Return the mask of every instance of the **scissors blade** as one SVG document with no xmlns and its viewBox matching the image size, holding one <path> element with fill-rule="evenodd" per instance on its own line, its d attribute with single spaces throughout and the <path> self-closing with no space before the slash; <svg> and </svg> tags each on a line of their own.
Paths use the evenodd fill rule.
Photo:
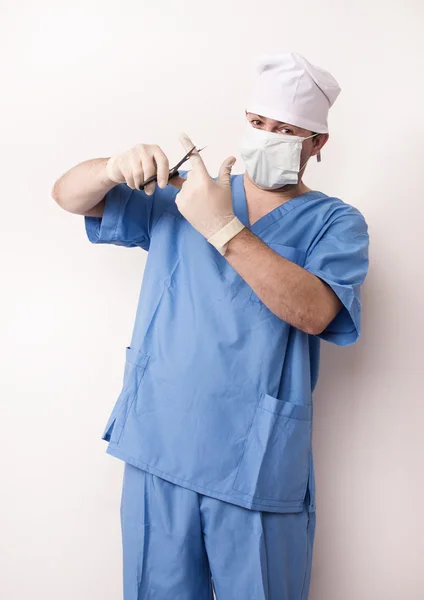
<svg viewBox="0 0 424 600">
<path fill-rule="evenodd" d="M 183 158 L 180 162 L 171 169 L 170 174 L 179 168 L 182 164 L 188 160 L 193 152 L 196 148 L 196 146 L 194 146 Z M 198 150 L 198 152 L 201 152 L 207 146 L 204 146 L 204 147 Z"/>
<path fill-rule="evenodd" d="M 191 153 L 196 149 L 196 146 L 193 146 L 193 148 L 176 164 L 170 171 L 170 173 L 178 169 L 178 167 L 179 167 L 190 158 Z"/>
</svg>

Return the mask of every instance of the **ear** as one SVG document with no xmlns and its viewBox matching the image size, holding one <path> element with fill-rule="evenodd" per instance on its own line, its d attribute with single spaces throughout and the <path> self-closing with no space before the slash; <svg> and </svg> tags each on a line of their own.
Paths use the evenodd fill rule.
<svg viewBox="0 0 424 600">
<path fill-rule="evenodd" d="M 321 159 L 320 151 L 327 142 L 329 138 L 329 134 L 327 133 L 323 133 L 316 136 L 313 140 L 313 148 L 311 153 L 311 157 L 317 155 L 317 159 L 319 163 Z"/>
</svg>

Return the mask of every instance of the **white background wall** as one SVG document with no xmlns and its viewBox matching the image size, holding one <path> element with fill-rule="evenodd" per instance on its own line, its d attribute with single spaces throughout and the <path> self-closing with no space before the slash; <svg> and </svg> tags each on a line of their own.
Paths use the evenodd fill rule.
<svg viewBox="0 0 424 600">
<path fill-rule="evenodd" d="M 331 113 L 331 139 L 323 153 L 323 163 L 309 165 L 305 183 L 358 206 L 370 224 L 371 267 L 364 291 L 363 334 L 357 345 L 343 349 L 323 344 L 321 377 L 315 397 L 314 441 L 318 509 L 311 600 L 420 600 L 424 595 L 423 460 L 423 231 L 422 150 L 424 138 L 423 99 L 424 48 L 422 30 L 424 11 L 421 0 L 377 1 L 306 0 L 300 3 L 275 1 L 143 1 L 73 0 L 69 2 L 1 0 L 0 38 L 1 82 L 1 332 L 0 597 L 9 600 L 84 600 L 121 598 L 121 559 L 119 509 L 122 463 L 106 454 L 100 435 L 121 386 L 125 347 L 129 342 L 146 254 L 141 250 L 89 244 L 81 217 L 63 212 L 49 196 L 54 180 L 80 161 L 120 152 L 139 142 L 160 144 L 173 163 L 182 155 L 177 135 L 184 130 L 199 144 L 209 144 L 203 155 L 214 177 L 223 158 L 235 153 L 244 125 L 244 105 L 249 88 L 253 57 L 262 52 L 295 50 L 334 74 L 344 88 Z M 239 159 L 233 172 L 244 170 Z"/>
</svg>

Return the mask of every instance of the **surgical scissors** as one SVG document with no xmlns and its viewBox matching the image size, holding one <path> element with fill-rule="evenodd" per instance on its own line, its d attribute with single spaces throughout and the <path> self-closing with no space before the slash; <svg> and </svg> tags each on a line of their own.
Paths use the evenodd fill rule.
<svg viewBox="0 0 424 600">
<path fill-rule="evenodd" d="M 171 169 L 170 168 L 168 179 L 170 179 L 175 176 L 179 175 L 178 168 L 185 162 L 189 159 L 191 154 L 196 148 L 196 146 L 193 147 L 175 166 Z M 157 180 L 157 173 L 143 182 L 138 189 L 142 190 L 149 183 Z M 206 146 L 197 151 L 201 152 Z"/>
</svg>

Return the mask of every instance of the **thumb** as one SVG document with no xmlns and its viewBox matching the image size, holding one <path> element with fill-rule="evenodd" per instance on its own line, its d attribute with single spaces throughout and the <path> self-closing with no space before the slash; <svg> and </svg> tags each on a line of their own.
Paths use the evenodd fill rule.
<svg viewBox="0 0 424 600">
<path fill-rule="evenodd" d="M 170 185 L 178 189 L 181 189 L 183 185 L 186 181 L 187 180 L 179 176 L 175 175 L 174 177 L 169 178 L 168 183 Z"/>
<path fill-rule="evenodd" d="M 231 157 L 226 158 L 222 164 L 219 171 L 218 178 L 217 177 L 218 182 L 226 186 L 230 186 L 230 180 L 231 172 L 232 168 L 236 161 L 236 158 L 233 156 L 229 156 Z"/>
</svg>

